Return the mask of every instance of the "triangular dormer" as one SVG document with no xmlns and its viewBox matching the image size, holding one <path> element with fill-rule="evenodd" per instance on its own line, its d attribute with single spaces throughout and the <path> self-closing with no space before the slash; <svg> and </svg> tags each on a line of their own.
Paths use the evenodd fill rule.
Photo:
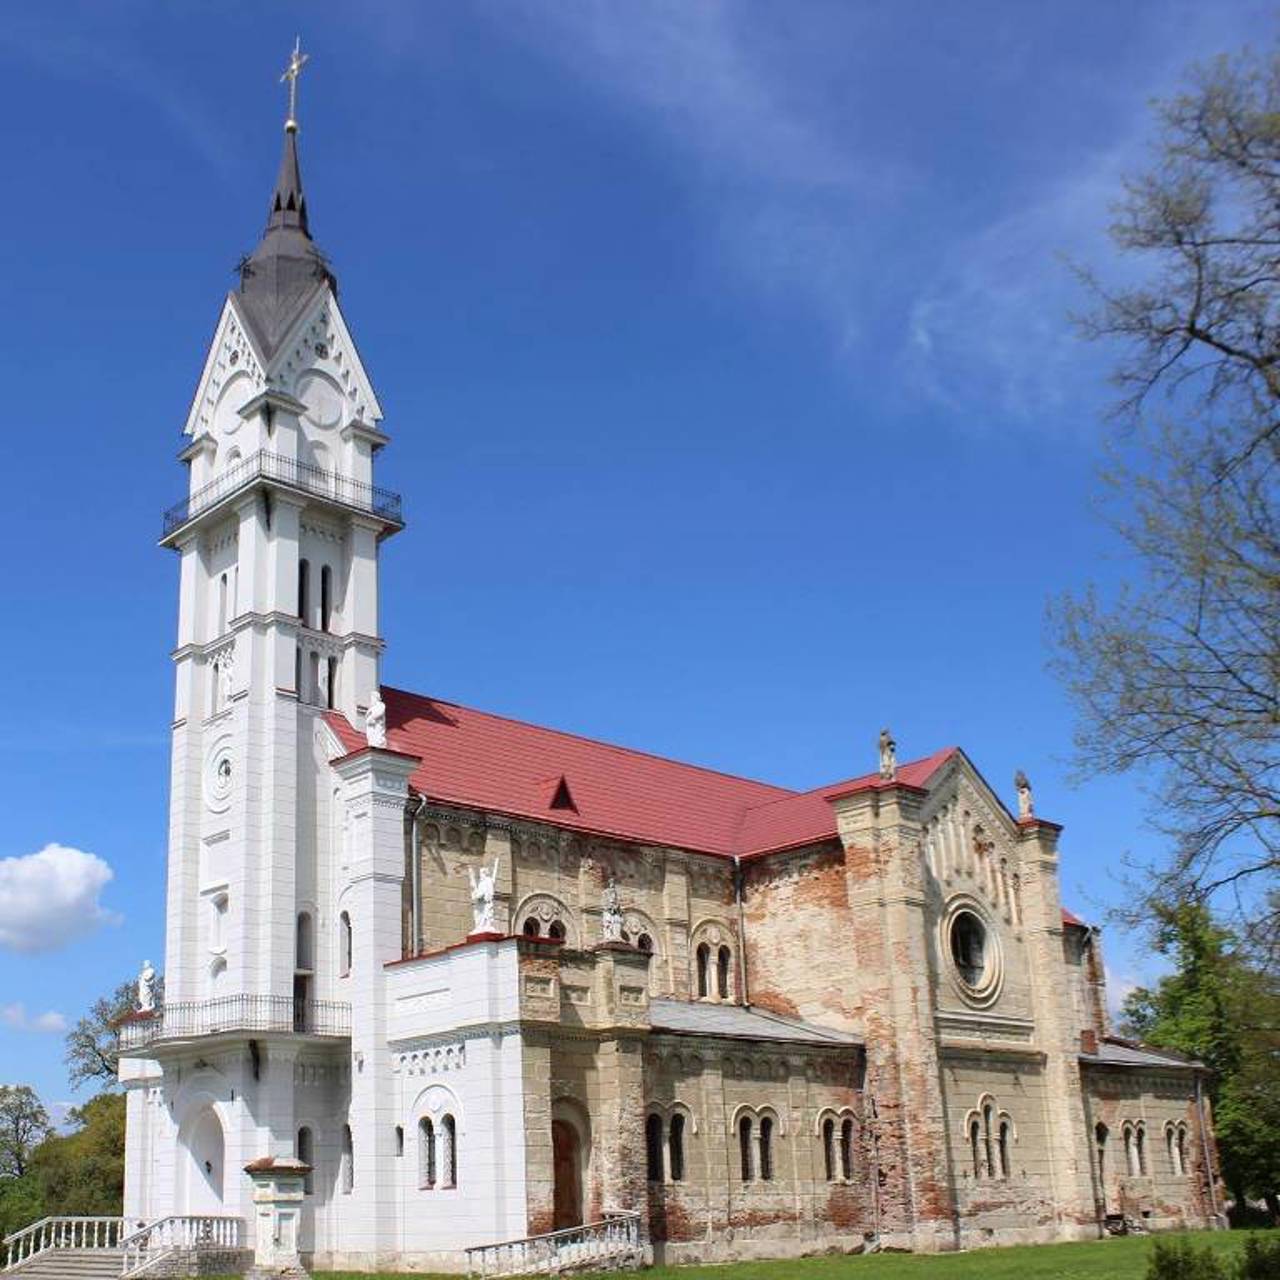
<svg viewBox="0 0 1280 1280">
<path fill-rule="evenodd" d="M 565 775 L 561 775 L 555 784 L 548 807 L 550 810 L 569 811 L 575 814 L 579 812 Z"/>
</svg>

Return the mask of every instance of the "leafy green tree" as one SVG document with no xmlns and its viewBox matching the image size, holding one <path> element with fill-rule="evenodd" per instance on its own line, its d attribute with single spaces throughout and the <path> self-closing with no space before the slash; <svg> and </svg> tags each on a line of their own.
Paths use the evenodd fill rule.
<svg viewBox="0 0 1280 1280">
<path fill-rule="evenodd" d="M 1152 941 L 1155 951 L 1171 959 L 1175 970 L 1151 988 L 1138 988 L 1127 997 L 1122 1012 L 1123 1029 L 1143 1041 L 1197 1058 L 1212 1070 L 1207 1089 L 1213 1105 L 1223 1176 L 1237 1203 L 1256 1197 L 1266 1198 L 1274 1216 L 1280 1212 L 1280 1034 L 1280 984 L 1272 967 L 1258 962 L 1233 934 L 1216 922 L 1202 902 L 1158 906 Z"/>
<path fill-rule="evenodd" d="M 52 1131 L 47 1112 L 34 1091 L 27 1085 L 0 1085 L 0 1178 L 22 1178 L 29 1172 L 32 1152 Z"/>
<path fill-rule="evenodd" d="M 136 981 L 128 978 L 110 993 L 95 1000 L 87 1014 L 79 1020 L 67 1035 L 65 1059 L 71 1084 L 77 1086 L 87 1082 L 102 1088 L 116 1088 L 118 1055 L 116 1023 L 135 1008 Z M 162 979 L 157 985 L 157 1000 L 162 999 Z"/>
<path fill-rule="evenodd" d="M 43 1193 L 39 1182 L 34 1174 L 29 1173 L 20 1177 L 0 1177 L 0 1238 L 19 1230 L 45 1216 Z"/>
<path fill-rule="evenodd" d="M 1214 898 L 1221 890 L 1236 891 L 1241 929 L 1256 925 L 1280 949 L 1280 900 L 1269 897 L 1280 877 L 1280 433 L 1280 52 L 1225 57 L 1192 71 L 1185 92 L 1157 107 L 1162 133 L 1149 169 L 1127 181 L 1112 232 L 1125 262 L 1127 281 L 1115 288 L 1086 273 L 1098 303 L 1084 330 L 1118 353 L 1114 371 L 1127 428 L 1109 474 L 1110 515 L 1135 570 L 1126 591 L 1111 601 L 1091 589 L 1055 608 L 1060 669 L 1079 711 L 1077 745 L 1081 772 L 1104 775 L 1138 770 L 1158 781 L 1156 821 L 1170 836 L 1169 854 L 1145 872 L 1130 915 L 1140 920 L 1152 899 Z"/>
<path fill-rule="evenodd" d="M 117 1215 L 122 1212 L 124 1172 L 125 1122 L 125 1099 L 121 1093 L 102 1092 L 70 1113 L 69 1120 L 76 1127 L 69 1132 L 48 1137 L 34 1153 L 31 1162 L 33 1175 L 39 1184 L 47 1213 L 59 1215 Z"/>
</svg>

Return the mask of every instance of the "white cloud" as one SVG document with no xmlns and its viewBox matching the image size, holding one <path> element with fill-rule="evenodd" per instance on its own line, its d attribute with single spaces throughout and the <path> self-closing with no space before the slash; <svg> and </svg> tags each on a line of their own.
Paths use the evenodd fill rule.
<svg viewBox="0 0 1280 1280">
<path fill-rule="evenodd" d="M 1108 1012 L 1113 1023 L 1118 1021 L 1125 1001 L 1130 994 L 1144 984 L 1135 976 L 1128 973 L 1118 974 L 1108 965 L 1104 964 L 1106 983 Z"/>
<path fill-rule="evenodd" d="M 49 844 L 35 854 L 0 859 L 0 948 L 27 953 L 54 950 L 104 924 L 118 924 L 120 917 L 102 906 L 98 898 L 114 874 L 110 866 L 97 855 L 57 844 Z"/>
<path fill-rule="evenodd" d="M 52 1010 L 33 1016 L 29 1016 L 24 1003 L 19 1002 L 0 1006 L 0 1022 L 13 1030 L 56 1034 L 64 1032 L 67 1028 L 67 1020 L 63 1014 Z"/>
</svg>

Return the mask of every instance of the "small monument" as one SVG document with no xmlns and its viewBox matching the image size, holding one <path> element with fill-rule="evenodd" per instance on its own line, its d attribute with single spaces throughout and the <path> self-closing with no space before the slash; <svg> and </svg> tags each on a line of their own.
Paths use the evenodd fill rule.
<svg viewBox="0 0 1280 1280">
<path fill-rule="evenodd" d="M 603 891 L 602 898 L 602 941 L 607 942 L 619 942 L 623 940 L 623 919 L 619 892 L 613 877 L 611 875 Z"/>
<path fill-rule="evenodd" d="M 366 714 L 365 732 L 367 745 L 374 748 L 387 748 L 386 718 L 387 712 L 379 690 L 375 688 L 371 693 Z"/>
<path fill-rule="evenodd" d="M 1020 821 L 1028 820 L 1034 817 L 1034 804 L 1031 784 L 1025 772 L 1020 769 L 1015 774 L 1014 783 L 1017 795 L 1018 811 L 1018 817 Z"/>
<path fill-rule="evenodd" d="M 470 880 L 474 923 L 473 935 L 496 933 L 495 914 L 495 899 L 500 859 L 496 857 L 492 868 L 482 865 L 478 873 L 472 868 L 467 868 Z"/>
<path fill-rule="evenodd" d="M 884 727 L 879 734 L 879 776 L 885 780 L 893 780 L 896 775 L 896 744 L 889 729 Z"/>
<path fill-rule="evenodd" d="M 156 1004 L 156 984 L 157 974 L 149 960 L 145 960 L 137 980 L 137 1000 L 138 1012 L 147 1013 L 154 1012 Z"/>
<path fill-rule="evenodd" d="M 249 1271 L 245 1273 L 245 1280 L 310 1280 L 299 1255 L 299 1237 L 306 1177 L 311 1171 L 311 1166 L 297 1158 L 268 1156 L 254 1161 L 244 1168 L 251 1180 L 254 1215 L 252 1226 L 254 1261 Z"/>
</svg>

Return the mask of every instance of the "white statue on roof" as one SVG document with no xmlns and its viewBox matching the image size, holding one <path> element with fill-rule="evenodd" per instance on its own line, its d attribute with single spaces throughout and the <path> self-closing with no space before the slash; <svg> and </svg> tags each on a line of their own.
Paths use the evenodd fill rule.
<svg viewBox="0 0 1280 1280">
<path fill-rule="evenodd" d="M 1029 780 L 1025 772 L 1019 768 L 1015 775 L 1014 783 L 1017 795 L 1019 820 L 1026 820 L 1034 817 L 1034 808 L 1032 788 Z"/>
<path fill-rule="evenodd" d="M 155 1007 L 156 982 L 157 974 L 149 960 L 145 960 L 137 980 L 137 995 L 138 1011 L 146 1013 L 154 1011 Z"/>
<path fill-rule="evenodd" d="M 386 718 L 387 712 L 379 691 L 376 687 L 371 693 L 366 714 L 365 733 L 368 746 L 376 748 L 387 748 Z"/>
<path fill-rule="evenodd" d="M 889 729 L 884 727 L 879 734 L 879 774 L 882 779 L 891 780 L 896 776 L 896 744 Z"/>
<path fill-rule="evenodd" d="M 622 942 L 624 925 L 619 892 L 614 878 L 610 876 L 602 895 L 602 939 L 606 942 Z"/>
<path fill-rule="evenodd" d="M 495 899 L 500 858 L 495 858 L 492 868 L 481 865 L 478 874 L 474 868 L 468 868 L 474 924 L 473 933 L 496 933 L 495 916 Z"/>
</svg>

